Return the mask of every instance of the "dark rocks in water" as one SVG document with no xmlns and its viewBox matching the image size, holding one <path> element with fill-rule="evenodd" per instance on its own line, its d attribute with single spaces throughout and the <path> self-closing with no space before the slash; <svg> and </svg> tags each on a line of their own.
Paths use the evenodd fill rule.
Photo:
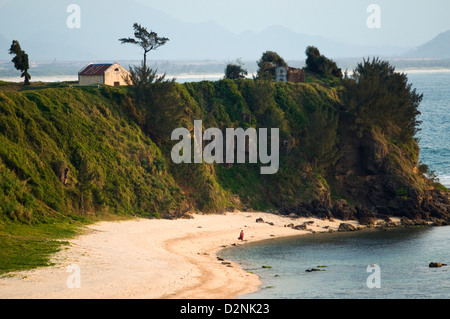
<svg viewBox="0 0 450 319">
<path fill-rule="evenodd" d="M 418 219 L 416 219 L 412 220 L 406 217 L 402 217 L 401 220 L 401 225 L 404 226 L 426 226 L 430 225 L 426 220 Z"/>
<path fill-rule="evenodd" d="M 376 228 L 380 229 L 393 228 L 398 227 L 399 225 L 399 224 L 394 222 L 389 219 L 389 221 L 385 221 L 377 223 Z"/>
<path fill-rule="evenodd" d="M 306 269 L 305 272 L 316 272 L 325 271 L 325 269 L 320 269 L 312 268 L 310 269 Z"/>
<path fill-rule="evenodd" d="M 401 220 L 401 225 L 404 226 L 412 226 L 414 225 L 413 221 L 406 217 L 402 217 Z"/>
<path fill-rule="evenodd" d="M 357 231 L 358 229 L 358 228 L 351 224 L 345 223 L 341 223 L 338 229 L 338 231 Z"/>
<path fill-rule="evenodd" d="M 449 225 L 450 224 L 446 221 L 442 219 L 436 218 L 432 218 L 431 220 L 432 224 L 430 225 L 434 226 L 438 226 L 440 227 Z"/>
</svg>

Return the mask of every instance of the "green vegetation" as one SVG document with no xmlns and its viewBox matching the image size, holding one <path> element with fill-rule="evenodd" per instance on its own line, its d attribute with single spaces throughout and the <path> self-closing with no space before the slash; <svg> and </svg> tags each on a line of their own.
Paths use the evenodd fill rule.
<svg viewBox="0 0 450 319">
<path fill-rule="evenodd" d="M 243 68 L 243 64 L 241 60 L 237 59 L 235 63 L 228 63 L 225 70 L 225 78 L 227 79 L 236 80 L 234 79 L 244 78 L 248 75 L 248 71 L 247 70 Z"/>
<path fill-rule="evenodd" d="M 11 54 L 15 56 L 12 60 L 16 69 L 22 72 L 21 77 L 25 78 L 24 79 L 24 85 L 29 85 L 31 77 L 28 71 L 30 67 L 29 66 L 29 61 L 28 54 L 27 54 L 22 50 L 20 45 L 18 41 L 17 40 L 13 40 L 12 44 L 9 50 L 9 54 Z"/>
<path fill-rule="evenodd" d="M 258 79 L 262 79 L 269 80 L 274 79 L 275 73 L 276 68 L 282 66 L 286 67 L 288 66 L 284 59 L 277 53 L 272 51 L 265 51 L 257 63 L 258 67 L 257 76 Z"/>
<path fill-rule="evenodd" d="M 175 182 L 162 165 L 165 161 L 158 147 L 133 123 L 123 116 L 121 109 L 129 107 L 130 99 L 126 90 L 113 90 L 105 87 L 100 89 L 78 89 L 66 88 L 0 93 L 0 138 L 2 146 L 0 150 L 0 172 L 3 176 L 0 198 L 2 198 L 1 217 L 30 224 L 50 221 L 60 215 L 106 212 L 123 215 L 157 216 L 178 210 L 183 196 L 177 189 Z"/>
<path fill-rule="evenodd" d="M 307 58 L 306 61 L 306 70 L 313 73 L 317 74 L 320 76 L 332 76 L 342 78 L 343 75 L 341 69 L 337 67 L 337 64 L 333 61 L 324 56 L 320 53 L 319 49 L 313 46 L 309 46 L 306 50 L 306 54 Z"/>
<path fill-rule="evenodd" d="M 118 40 L 123 44 L 131 44 L 136 45 L 143 49 L 144 53 L 143 60 L 143 69 L 145 70 L 147 66 L 147 54 L 152 51 L 156 50 L 160 47 L 166 44 L 170 39 L 163 37 L 159 37 L 157 33 L 152 31 L 149 32 L 146 28 L 137 23 L 133 23 L 134 34 L 134 38 L 122 38 Z"/>
<path fill-rule="evenodd" d="M 99 219 L 117 217 L 177 218 L 189 211 L 220 212 L 230 208 L 263 210 L 285 208 L 315 201 L 321 203 L 345 199 L 352 203 L 364 204 L 358 192 L 367 175 L 378 176 L 392 184 L 392 197 L 406 197 L 413 186 L 423 192 L 429 184 L 423 175 L 427 171 L 424 166 L 419 167 L 420 174 L 413 173 L 418 161 L 419 148 L 413 136 L 417 129 L 417 107 L 421 98 L 407 83 L 406 77 L 397 74 L 389 65 L 377 60 L 359 65 L 353 78 L 343 79 L 332 73 L 323 75 L 308 71 L 305 83 L 276 83 L 271 78 L 271 68 L 284 62 L 276 53 L 266 52 L 261 61 L 261 76 L 254 80 L 241 78 L 180 84 L 160 78 L 146 66 L 136 70 L 134 85 L 129 87 L 70 87 L 64 84 L 50 85 L 41 84 L 24 87 L 0 82 L 0 272 L 46 264 L 51 253 L 61 249 L 62 242 L 56 240 L 75 235 L 80 226 Z M 171 131 L 182 126 L 193 131 L 194 120 L 202 120 L 204 128 L 280 128 L 280 169 L 276 175 L 260 175 L 258 164 L 173 164 L 170 155 L 175 142 L 171 140 Z M 353 158 L 365 159 L 356 164 L 351 166 Z M 358 158 L 352 155 L 362 151 Z M 354 186 L 346 189 L 342 184 Z"/>
<path fill-rule="evenodd" d="M 32 226 L 19 223 L 5 222 L 0 222 L 0 275 L 13 271 L 26 270 L 49 265 L 49 260 L 50 256 L 62 249 L 69 243 L 65 241 L 61 239 L 69 239 L 80 232 L 78 226 L 83 224 L 72 221 L 60 222 L 56 223 L 35 225 Z"/>
<path fill-rule="evenodd" d="M 344 82 L 346 88 L 345 103 L 347 110 L 355 119 L 356 130 L 362 135 L 364 130 L 370 129 L 376 127 L 380 128 L 384 133 L 394 139 L 398 140 L 402 143 L 407 143 L 412 140 L 418 131 L 420 123 L 417 119 L 420 114 L 418 108 L 424 96 L 417 93 L 408 82 L 407 75 L 395 72 L 395 68 L 385 61 L 381 61 L 378 59 L 371 60 L 365 60 L 357 66 L 351 79 L 347 78 Z"/>
</svg>

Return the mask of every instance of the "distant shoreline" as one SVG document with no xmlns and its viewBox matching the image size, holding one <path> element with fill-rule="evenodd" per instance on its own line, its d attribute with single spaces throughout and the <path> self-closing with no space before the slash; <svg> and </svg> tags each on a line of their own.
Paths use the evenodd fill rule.
<svg viewBox="0 0 450 319">
<path fill-rule="evenodd" d="M 166 75 L 166 78 L 175 78 L 178 80 L 184 80 L 181 82 L 198 81 L 202 81 L 207 80 L 214 81 L 222 79 L 224 76 L 224 74 L 218 73 L 203 73 L 193 74 L 184 73 L 180 74 L 170 74 Z M 53 76 L 32 76 L 31 82 L 35 82 L 53 83 L 58 82 L 67 82 L 78 81 L 77 75 L 57 75 Z M 400 68 L 396 70 L 399 72 L 409 74 L 416 74 L 445 73 L 450 73 L 450 68 L 406 68 L 400 69 Z M 19 77 L 0 77 L 0 81 L 11 82 L 16 82 L 18 83 L 23 82 L 23 79 Z M 351 70 L 348 70 L 349 74 L 351 74 Z"/>
</svg>

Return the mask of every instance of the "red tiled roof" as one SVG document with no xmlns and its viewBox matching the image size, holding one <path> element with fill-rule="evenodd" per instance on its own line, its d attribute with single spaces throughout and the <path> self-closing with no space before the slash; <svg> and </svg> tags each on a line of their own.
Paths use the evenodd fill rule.
<svg viewBox="0 0 450 319">
<path fill-rule="evenodd" d="M 110 68 L 113 64 L 91 64 L 86 67 L 86 68 L 79 72 L 79 75 L 88 75 L 92 76 L 99 75 L 103 75 L 106 70 Z"/>
</svg>

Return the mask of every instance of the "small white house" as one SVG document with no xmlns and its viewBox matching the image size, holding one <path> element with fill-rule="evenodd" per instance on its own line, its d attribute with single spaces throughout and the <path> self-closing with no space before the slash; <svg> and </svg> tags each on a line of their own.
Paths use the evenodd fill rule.
<svg viewBox="0 0 450 319">
<path fill-rule="evenodd" d="M 125 79 L 129 76 L 129 72 L 118 63 L 100 64 L 95 64 L 91 63 L 78 73 L 79 85 L 99 85 L 103 84 L 111 86 L 117 86 L 128 85 Z"/>
<path fill-rule="evenodd" d="M 280 66 L 276 68 L 275 75 L 276 82 L 287 82 L 288 69 L 287 68 L 283 66 Z"/>
<path fill-rule="evenodd" d="M 275 78 L 276 82 L 284 82 L 301 83 L 305 82 L 305 74 L 304 70 L 295 68 L 289 67 L 280 66 L 275 69 Z"/>
</svg>

